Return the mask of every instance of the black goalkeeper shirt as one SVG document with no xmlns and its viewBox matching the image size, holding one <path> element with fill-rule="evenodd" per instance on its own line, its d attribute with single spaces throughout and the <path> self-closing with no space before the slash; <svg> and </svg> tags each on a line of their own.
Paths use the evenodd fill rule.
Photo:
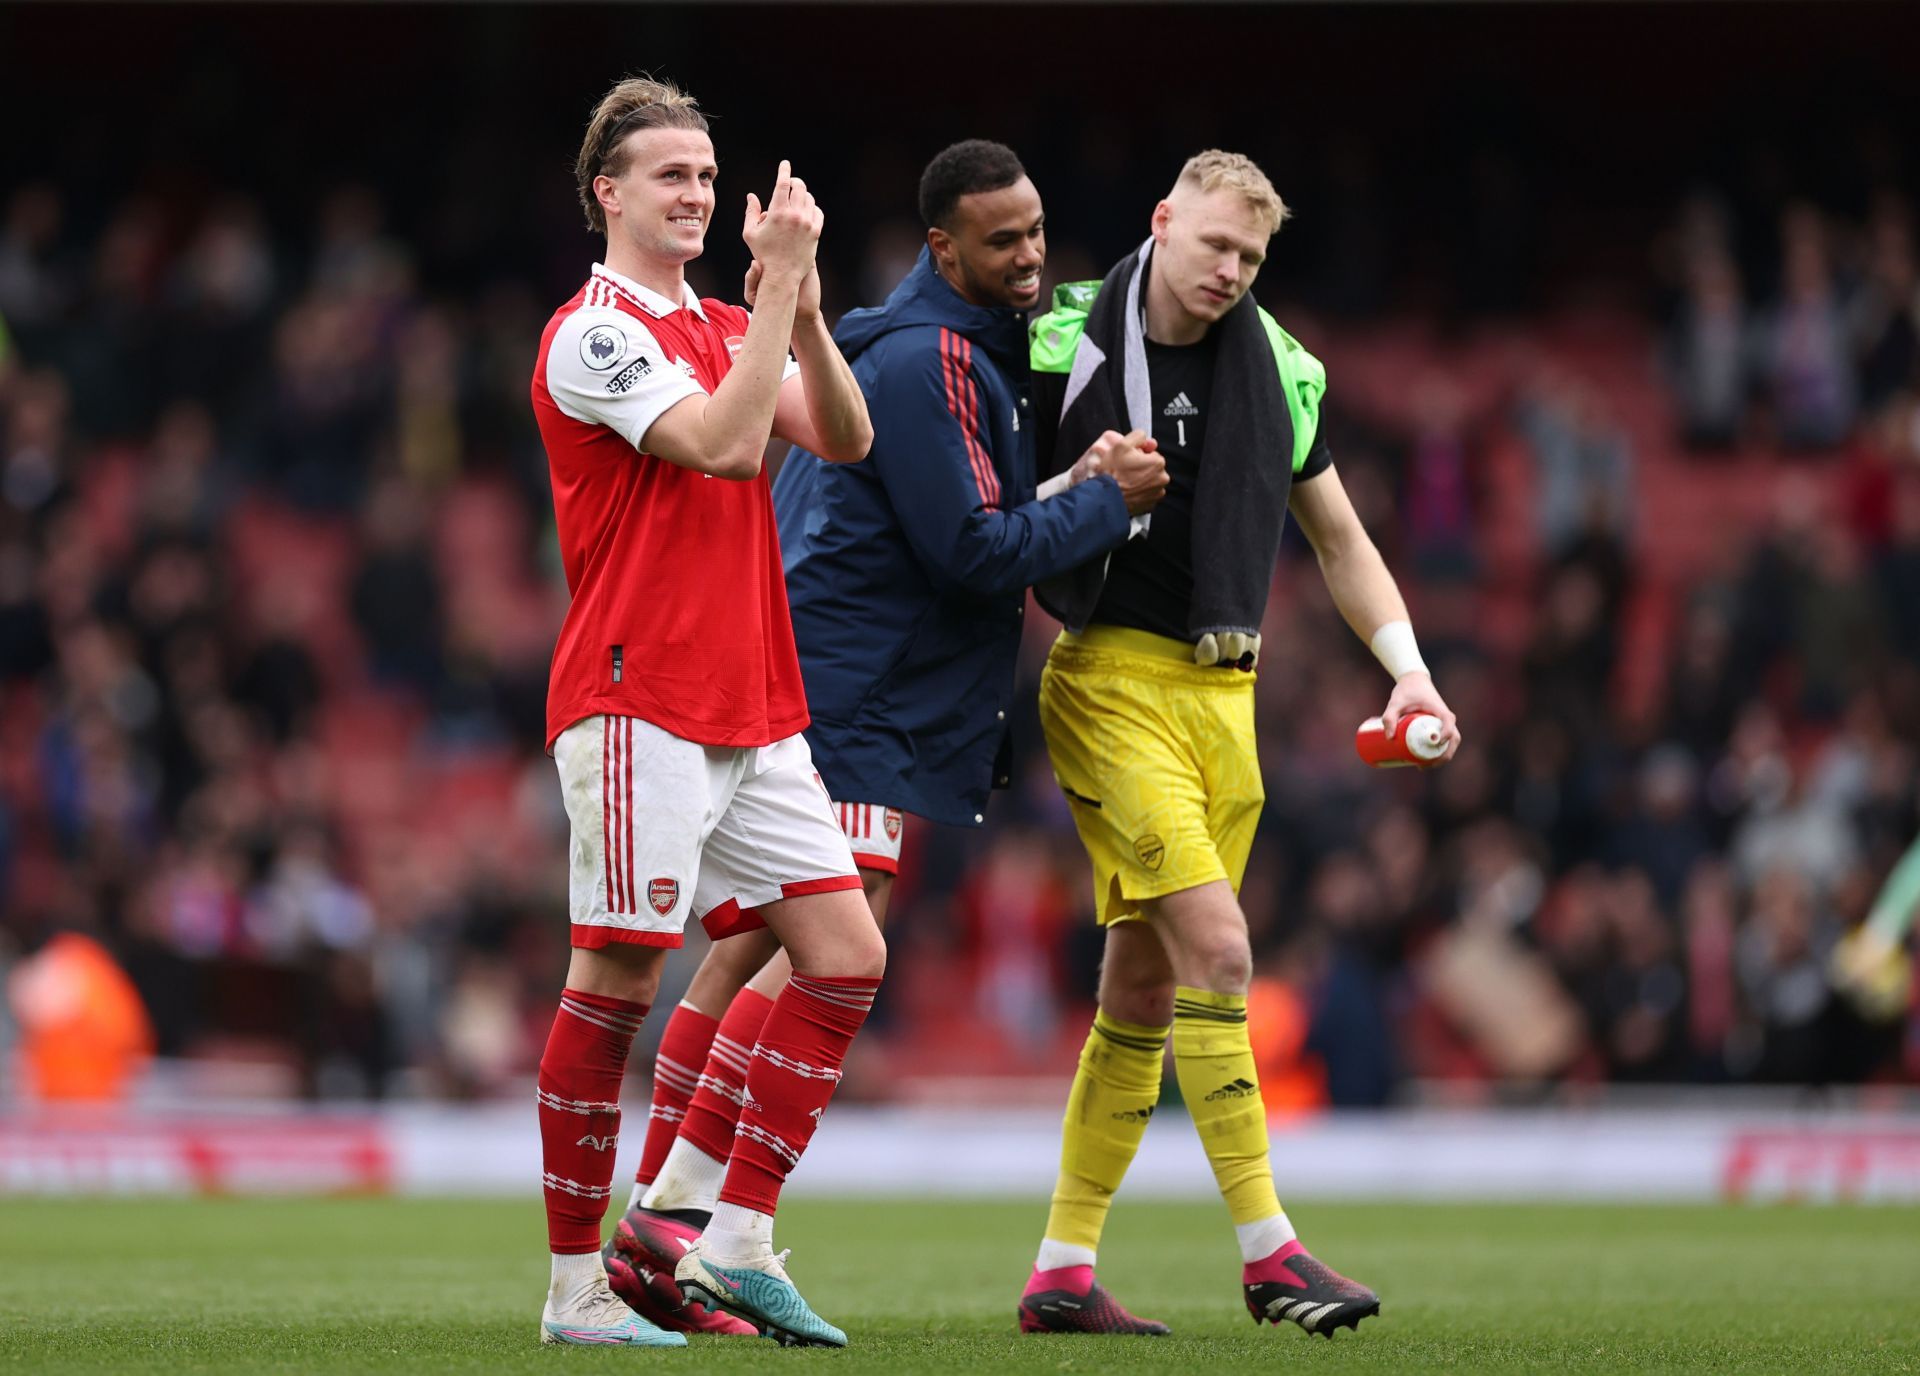
<svg viewBox="0 0 1920 1376">
<path fill-rule="evenodd" d="M 1176 639 L 1187 640 L 1188 608 L 1192 590 L 1192 518 L 1217 347 L 1216 335 L 1211 330 L 1201 342 L 1180 347 L 1146 341 L 1153 431 L 1168 469 L 1169 488 L 1152 513 L 1147 533 L 1124 542 L 1111 556 L 1103 592 L 1091 619 L 1095 623 L 1132 627 Z"/>
<path fill-rule="evenodd" d="M 1135 628 L 1177 640 L 1191 641 L 1189 610 L 1193 587 L 1193 515 L 1206 425 L 1214 399 L 1211 394 L 1218 335 L 1211 330 L 1201 342 L 1177 347 L 1146 340 L 1153 432 L 1168 468 L 1169 488 L 1152 512 L 1148 532 L 1128 541 L 1112 553 L 1102 594 L 1091 619 L 1093 623 Z M 1324 438 L 1318 438 L 1294 483 L 1306 481 L 1332 465 Z M 1042 404 L 1059 402 L 1042 392 Z"/>
</svg>

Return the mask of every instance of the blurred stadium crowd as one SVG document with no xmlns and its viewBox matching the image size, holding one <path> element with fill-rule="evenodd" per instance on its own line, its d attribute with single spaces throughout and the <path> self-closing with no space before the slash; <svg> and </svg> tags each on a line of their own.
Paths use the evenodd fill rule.
<svg viewBox="0 0 1920 1376">
<path fill-rule="evenodd" d="M 1273 1104 L 1374 1105 L 1409 1093 L 1534 1099 L 1622 1081 L 1815 1084 L 1920 1078 L 1920 1022 L 1869 1023 L 1831 989 L 1829 953 L 1920 825 L 1920 323 L 1913 188 L 1894 168 L 1847 201 L 1697 191 L 1600 291 L 1547 262 L 1540 238 L 1464 239 L 1442 265 L 1461 288 L 1443 311 L 1381 293 L 1396 245 L 1366 231 L 1379 176 L 1355 147 L 1297 208 L 1314 275 L 1262 283 L 1262 299 L 1328 361 L 1335 462 L 1401 582 L 1468 745 L 1446 771 L 1374 775 L 1353 758 L 1352 730 L 1385 701 L 1387 683 L 1332 610 L 1302 540 L 1291 534 L 1267 628 L 1259 698 L 1269 803 L 1243 896 L 1261 956 L 1255 1019 Z M 59 1040 L 74 988 L 132 987 L 118 1035 L 198 1068 L 202 1086 L 313 1096 L 482 1096 L 520 1085 L 536 1059 L 564 965 L 565 817 L 540 740 L 546 665 L 564 599 L 527 389 L 534 341 L 594 250 L 564 225 L 527 261 L 468 271 L 486 253 L 456 204 L 426 233 L 396 230 L 395 192 L 346 182 L 309 191 L 294 227 L 236 184 L 118 192 L 96 205 L 50 179 L 10 186 L 0 230 L 0 969 L 13 972 L 9 1039 L 29 1057 Z M 902 1094 L 932 1076 L 1038 1073 L 1072 1064 L 1097 957 L 1084 860 L 1047 767 L 1030 701 L 1052 623 L 1032 617 L 1016 782 L 979 833 L 914 829 L 893 907 L 893 963 L 859 1091 Z M 835 217 L 834 309 L 877 299 L 912 259 L 911 163 L 873 152 L 836 174 L 872 206 Z M 1049 279 L 1093 274 L 1130 236 L 1077 231 L 1057 198 Z M 1524 220 L 1523 179 L 1495 157 L 1471 171 L 1488 226 Z M 454 148 L 507 185 L 549 177 L 554 150 Z M 1032 162 L 1043 191 L 1085 184 L 1071 164 Z M 695 285 L 729 296 L 728 257 Z M 90 965 L 70 933 L 98 940 L 113 963 Z"/>
</svg>

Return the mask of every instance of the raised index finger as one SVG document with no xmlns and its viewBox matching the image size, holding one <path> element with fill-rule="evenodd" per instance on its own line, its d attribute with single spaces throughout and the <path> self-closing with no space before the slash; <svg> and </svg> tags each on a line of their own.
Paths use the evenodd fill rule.
<svg viewBox="0 0 1920 1376">
<path fill-rule="evenodd" d="M 782 188 L 788 186 L 791 180 L 791 173 L 790 160 L 784 158 L 779 162 L 776 177 L 776 193 Z"/>
</svg>

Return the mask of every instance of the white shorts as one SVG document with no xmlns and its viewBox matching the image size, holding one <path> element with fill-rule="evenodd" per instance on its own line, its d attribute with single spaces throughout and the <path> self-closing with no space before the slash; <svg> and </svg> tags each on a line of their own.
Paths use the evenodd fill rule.
<svg viewBox="0 0 1920 1376">
<path fill-rule="evenodd" d="M 595 715 L 573 724 L 556 739 L 554 752 L 570 824 L 570 911 L 572 946 L 596 948 L 615 942 L 679 948 L 688 915 L 699 918 L 712 938 L 762 927 L 759 905 L 794 896 L 861 887 L 848 842 L 813 765 L 807 743 L 798 734 L 763 747 L 713 747 L 687 741 L 645 720 Z"/>
<path fill-rule="evenodd" d="M 850 844 L 854 859 L 859 867 L 892 875 L 898 875 L 905 827 L 905 814 L 899 809 L 877 804 L 853 803 L 835 803 L 836 814 Z"/>
</svg>

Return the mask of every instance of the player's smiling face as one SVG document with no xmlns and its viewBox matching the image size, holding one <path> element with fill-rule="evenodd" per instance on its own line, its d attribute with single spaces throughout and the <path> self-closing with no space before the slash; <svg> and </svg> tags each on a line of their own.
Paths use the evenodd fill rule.
<svg viewBox="0 0 1920 1376">
<path fill-rule="evenodd" d="M 930 231 L 929 242 L 947 280 L 972 304 L 993 307 L 1029 309 L 1039 304 L 1046 250 L 1044 209 L 1036 187 L 1024 176 L 1008 187 L 961 196 L 956 206 L 950 229 Z"/>
<path fill-rule="evenodd" d="M 717 167 L 710 137 L 700 130 L 668 129 L 641 129 L 628 136 L 629 164 L 614 184 L 618 196 L 619 226 L 632 245 L 647 256 L 685 263 L 701 255 L 705 232 L 714 210 Z"/>
<path fill-rule="evenodd" d="M 1270 236 L 1264 218 L 1239 192 L 1224 188 L 1207 193 L 1184 185 L 1156 207 L 1151 225 L 1156 243 L 1152 269 L 1187 314 L 1208 324 L 1219 320 L 1248 292 L 1263 262 Z"/>
</svg>

